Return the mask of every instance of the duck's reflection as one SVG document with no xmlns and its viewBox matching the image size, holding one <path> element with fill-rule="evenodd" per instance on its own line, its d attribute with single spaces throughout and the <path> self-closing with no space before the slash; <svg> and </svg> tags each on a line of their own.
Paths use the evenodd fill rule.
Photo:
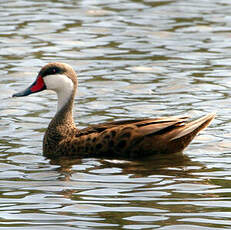
<svg viewBox="0 0 231 230">
<path fill-rule="evenodd" d="M 87 173 L 92 170 L 116 168 L 120 169 L 122 175 L 130 175 L 133 177 L 141 177 L 153 175 L 178 175 L 182 174 L 182 176 L 186 174 L 190 174 L 192 170 L 190 169 L 196 167 L 198 170 L 204 168 L 204 165 L 197 161 L 193 161 L 186 155 L 182 153 L 174 154 L 158 155 L 143 159 L 141 160 L 115 159 L 87 158 L 82 159 L 78 158 L 62 157 L 50 159 L 50 164 L 61 166 L 57 169 L 64 177 L 65 175 L 66 180 L 70 179 L 71 174 L 80 171 Z M 92 166 L 85 168 L 81 167 L 78 170 L 78 166 L 83 164 L 89 164 Z"/>
<path fill-rule="evenodd" d="M 60 167 L 54 167 L 60 173 L 60 179 L 65 186 L 65 189 L 59 191 L 59 195 L 69 199 L 73 199 L 81 204 L 97 204 L 104 207 L 104 200 L 114 202 L 124 202 L 125 206 L 129 204 L 136 205 L 137 200 L 140 202 L 146 201 L 145 205 L 150 208 L 157 208 L 162 209 L 167 207 L 159 203 L 162 201 L 167 201 L 166 197 L 175 199 L 176 193 L 181 197 L 184 186 L 186 186 L 186 197 L 191 196 L 187 189 L 187 184 L 193 188 L 194 183 L 197 190 L 199 186 L 210 188 L 208 185 L 212 186 L 213 182 L 208 180 L 206 177 L 201 177 L 198 173 L 207 171 L 206 166 L 199 162 L 193 160 L 185 154 L 175 154 L 173 155 L 165 155 L 155 156 L 147 159 L 139 160 L 115 159 L 106 159 L 92 158 L 76 159 L 66 158 L 50 159 L 50 163 Z M 207 194 L 203 192 L 203 197 L 217 196 L 217 194 L 211 194 L 211 191 Z M 175 213 L 175 207 L 169 204 L 167 208 Z M 100 215 L 105 218 L 103 211 Z M 135 203 L 132 202 L 135 198 Z M 114 196 L 114 191 L 116 195 Z"/>
</svg>

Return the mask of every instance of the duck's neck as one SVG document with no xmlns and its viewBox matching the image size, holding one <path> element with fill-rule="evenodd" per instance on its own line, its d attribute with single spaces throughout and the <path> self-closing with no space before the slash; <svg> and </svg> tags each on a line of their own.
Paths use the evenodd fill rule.
<svg viewBox="0 0 231 230">
<path fill-rule="evenodd" d="M 74 99 L 75 93 L 73 89 L 72 90 L 66 89 L 65 90 L 65 86 L 63 89 L 57 92 L 58 102 L 57 106 L 57 110 L 56 115 L 58 115 L 60 111 L 67 110 L 68 110 L 72 111 Z"/>
<path fill-rule="evenodd" d="M 74 90 L 65 101 L 59 94 L 58 98 L 58 108 L 56 113 L 54 117 L 51 121 L 45 133 L 43 141 L 43 150 L 44 154 L 50 154 L 54 152 L 56 148 L 58 148 L 60 142 L 65 139 L 70 138 L 76 135 L 77 131 L 77 129 L 74 122 L 72 111 L 74 102 L 75 92 Z"/>
<path fill-rule="evenodd" d="M 70 92 L 72 93 L 62 94 L 64 93 L 58 94 L 58 100 L 57 111 L 54 118 L 53 119 L 57 121 L 59 124 L 66 125 L 74 125 L 73 112 L 73 106 L 74 102 L 75 92 Z"/>
<path fill-rule="evenodd" d="M 66 75 L 64 74 L 56 74 L 52 75 L 49 75 L 44 78 L 44 81 L 48 89 L 55 91 L 58 97 L 58 101 L 57 110 L 56 114 L 52 120 L 48 128 L 49 129 L 54 129 L 59 126 L 65 126 L 69 127 L 70 125 L 74 125 L 74 123 L 72 115 L 72 110 L 75 96 L 77 88 L 77 81 L 74 81 Z"/>
<path fill-rule="evenodd" d="M 48 128 L 48 132 L 50 131 L 55 132 L 61 136 L 70 135 L 69 133 L 76 129 L 75 124 L 73 117 L 73 109 L 74 99 L 76 92 L 74 89 L 71 91 L 67 91 L 63 90 L 62 92 L 57 92 L 58 98 L 58 102 L 57 111 L 54 117 L 51 121 Z"/>
</svg>

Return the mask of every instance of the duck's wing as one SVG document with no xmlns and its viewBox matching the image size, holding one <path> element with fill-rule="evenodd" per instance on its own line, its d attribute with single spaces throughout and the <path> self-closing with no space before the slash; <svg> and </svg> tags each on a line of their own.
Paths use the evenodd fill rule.
<svg viewBox="0 0 231 230">
<path fill-rule="evenodd" d="M 187 117 L 167 117 L 152 119 L 140 119 L 120 121 L 98 124 L 100 125 L 93 125 L 87 128 L 80 130 L 76 136 L 76 138 L 72 138 L 66 141 L 70 148 L 79 155 L 89 156 L 93 154 L 95 156 L 117 156 L 141 157 L 146 155 L 150 155 L 154 153 L 170 153 L 181 152 L 188 145 L 198 132 L 207 126 L 215 116 L 215 114 L 209 114 L 196 120 L 187 123 Z"/>
<path fill-rule="evenodd" d="M 173 125 L 179 125 L 184 123 L 188 118 L 189 117 L 163 117 L 159 118 L 152 118 L 154 119 L 149 118 L 139 119 L 125 120 L 121 120 L 112 122 L 108 122 L 94 125 L 90 125 L 89 127 L 79 130 L 78 131 L 76 137 L 78 137 L 94 133 L 100 133 L 108 129 L 114 128 L 118 127 L 118 131 L 121 127 L 132 126 L 130 125 L 137 127 L 140 131 L 141 133 L 142 131 L 147 134 L 146 135 L 150 132 L 151 133 L 158 131 L 159 131 Z"/>
</svg>

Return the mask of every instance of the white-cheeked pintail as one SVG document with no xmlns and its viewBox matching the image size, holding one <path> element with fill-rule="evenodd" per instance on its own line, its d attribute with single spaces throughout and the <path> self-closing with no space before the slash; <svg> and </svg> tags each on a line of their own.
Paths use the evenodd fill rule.
<svg viewBox="0 0 231 230">
<path fill-rule="evenodd" d="M 185 123 L 188 117 L 166 117 L 158 118 L 126 120 L 103 123 L 96 125 L 92 125 L 86 128 L 79 130 L 75 125 L 72 113 L 74 100 L 77 89 L 77 75 L 73 68 L 68 64 L 58 63 L 50 63 L 44 66 L 40 71 L 34 83 L 24 91 L 14 94 L 13 97 L 18 97 L 25 96 L 48 89 L 56 92 L 58 97 L 58 104 L 56 114 L 50 123 L 45 133 L 43 143 L 43 149 L 44 155 L 49 156 L 70 155 L 78 157 L 109 157 L 118 158 L 116 157 L 140 158 L 158 153 L 163 154 L 182 152 L 188 145 L 199 131 L 205 128 L 212 120 L 215 116 L 214 112 L 191 122 Z"/>
</svg>

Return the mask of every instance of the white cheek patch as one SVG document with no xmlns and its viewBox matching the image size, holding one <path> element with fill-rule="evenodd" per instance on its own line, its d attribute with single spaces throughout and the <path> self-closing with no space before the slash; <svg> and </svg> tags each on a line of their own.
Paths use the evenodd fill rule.
<svg viewBox="0 0 231 230">
<path fill-rule="evenodd" d="M 53 75 L 47 75 L 44 79 L 45 84 L 48 90 L 52 90 L 56 92 L 58 97 L 58 108 L 56 109 L 60 110 L 68 101 L 73 93 L 74 85 L 71 79 L 69 78 L 64 74 L 55 74 Z"/>
<path fill-rule="evenodd" d="M 46 85 L 47 89 L 56 91 L 61 90 L 65 87 L 65 88 L 69 88 L 71 91 L 73 88 L 73 83 L 71 79 L 69 78 L 64 74 L 55 74 L 51 75 L 46 75 L 48 76 L 44 77 L 44 81 Z"/>
</svg>

